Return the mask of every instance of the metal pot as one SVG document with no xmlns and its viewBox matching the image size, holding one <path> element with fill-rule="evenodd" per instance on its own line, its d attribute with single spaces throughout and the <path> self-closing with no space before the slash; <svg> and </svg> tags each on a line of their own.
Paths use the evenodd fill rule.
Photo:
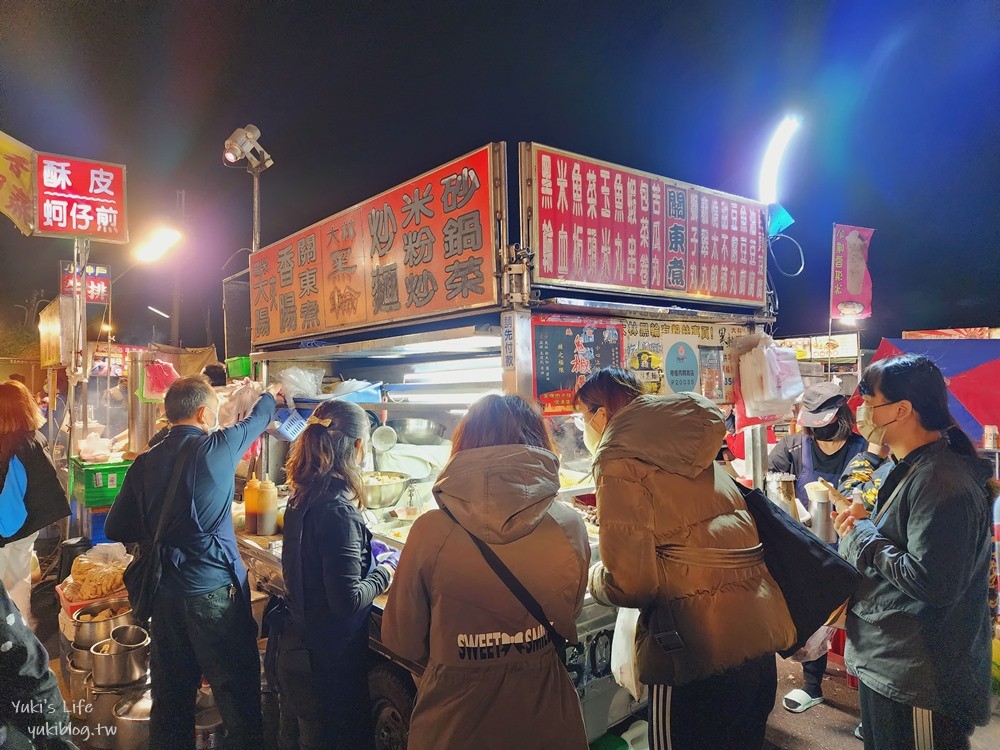
<svg viewBox="0 0 1000 750">
<path fill-rule="evenodd" d="M 134 648 L 149 644 L 149 635 L 146 630 L 139 626 L 135 625 L 123 625 L 115 628 L 111 634 L 111 644 L 110 653 L 120 653 L 128 650 Z"/>
<path fill-rule="evenodd" d="M 103 640 L 109 639 L 113 630 L 120 625 L 137 624 L 127 598 L 118 598 L 90 604 L 77 611 L 73 616 L 75 628 L 75 642 L 78 646 L 89 648 Z M 81 621 L 80 617 L 84 615 L 94 616 L 109 608 L 116 611 L 127 609 L 128 611 L 107 619 L 99 621 Z"/>
<path fill-rule="evenodd" d="M 86 681 L 87 701 L 90 705 L 88 714 L 86 718 L 89 731 L 88 747 L 104 750 L 114 750 L 118 747 L 113 728 L 115 724 L 114 717 L 114 709 L 123 696 L 145 688 L 146 684 L 145 680 L 130 685 L 119 687 L 101 687 L 94 684 L 92 676 L 88 676 Z"/>
<path fill-rule="evenodd" d="M 213 706 L 199 711 L 196 715 L 195 738 L 195 750 L 215 750 L 222 747 L 223 741 L 223 722 L 218 708 Z"/>
<path fill-rule="evenodd" d="M 446 426 L 429 419 L 419 418 L 405 418 L 401 419 L 389 420 L 385 424 L 396 431 L 399 442 L 418 445 L 438 445 L 442 443 L 442 437 Z"/>
<path fill-rule="evenodd" d="M 89 646 L 85 648 L 74 643 L 71 646 L 71 662 L 74 666 L 87 672 L 92 671 L 92 660 Z"/>
<path fill-rule="evenodd" d="M 364 472 L 362 477 L 364 485 L 363 498 L 365 507 L 377 509 L 389 507 L 395 505 L 404 491 L 413 480 L 409 475 L 399 472 Z M 377 483 L 369 483 L 368 478 L 376 475 L 388 481 Z"/>
<path fill-rule="evenodd" d="M 116 745 L 118 750 L 147 750 L 149 737 L 149 721 L 152 702 L 150 690 L 143 690 L 131 693 L 120 699 L 113 709 Z"/>
<path fill-rule="evenodd" d="M 91 648 L 92 660 L 92 674 L 93 682 L 96 687 L 117 687 L 134 683 L 146 676 L 148 670 L 149 652 L 149 640 L 148 635 L 142 644 L 118 653 L 105 653 L 103 649 L 111 647 L 111 640 L 107 639 L 96 644 Z"/>
<path fill-rule="evenodd" d="M 86 682 L 90 675 L 90 670 L 81 668 L 76 665 L 71 661 L 67 666 L 68 676 L 69 704 L 67 707 L 71 715 L 77 718 L 85 718 L 84 707 L 87 697 L 87 693 Z"/>
</svg>

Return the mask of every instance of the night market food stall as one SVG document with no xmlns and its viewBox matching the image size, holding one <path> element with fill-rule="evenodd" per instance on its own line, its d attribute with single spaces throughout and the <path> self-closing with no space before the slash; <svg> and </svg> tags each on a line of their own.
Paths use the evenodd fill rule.
<svg viewBox="0 0 1000 750">
<path fill-rule="evenodd" d="M 415 518 L 434 505 L 430 489 L 449 455 L 451 432 L 472 401 L 490 392 L 515 392 L 541 405 L 561 452 L 561 500 L 578 509 L 588 523 L 594 560 L 600 559 L 593 508 L 582 501 L 594 492 L 589 455 L 571 416 L 573 393 L 590 373 L 606 366 L 630 367 L 655 392 L 697 391 L 721 404 L 734 402 L 735 340 L 772 320 L 766 311 L 766 207 L 760 203 L 534 144 L 520 144 L 518 188 L 521 244 L 510 244 L 505 144 L 494 142 L 261 249 L 250 257 L 252 359 L 261 382 L 312 372 L 316 392 L 296 399 L 297 412 L 279 412 L 280 425 L 265 443 L 260 471 L 280 484 L 287 446 L 319 399 L 349 397 L 369 412 L 373 427 L 389 426 L 373 435 L 374 472 L 368 475 L 366 518 L 376 537 L 400 548 Z M 589 737 L 592 741 L 642 707 L 610 675 L 611 642 L 617 613 L 587 596 L 579 622 L 580 646 L 568 646 L 565 659 L 580 697 Z M 370 680 L 379 747 L 402 747 L 420 665 L 401 660 L 382 645 L 379 635 L 383 599 L 374 609 L 370 643 L 376 655 Z M 233 509 L 241 550 L 257 590 L 281 594 L 280 534 L 250 534 L 258 516 L 236 503 Z"/>
</svg>

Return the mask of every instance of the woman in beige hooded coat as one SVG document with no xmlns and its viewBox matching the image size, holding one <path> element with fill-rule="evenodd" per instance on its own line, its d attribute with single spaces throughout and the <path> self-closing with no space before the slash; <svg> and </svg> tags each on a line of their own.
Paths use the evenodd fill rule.
<svg viewBox="0 0 1000 750">
<path fill-rule="evenodd" d="M 628 371 L 610 368 L 595 373 L 577 392 L 576 403 L 588 448 L 594 453 L 601 560 L 590 572 L 590 592 L 600 603 L 642 609 L 640 624 L 652 636 L 638 655 L 638 674 L 650 687 L 650 749 L 759 749 L 763 743 L 767 718 L 773 706 L 777 684 L 775 652 L 791 645 L 796 633 L 783 596 L 764 564 L 756 528 L 736 483 L 715 461 L 725 435 L 725 420 L 713 403 L 697 394 L 644 395 L 641 383 Z"/>
<path fill-rule="evenodd" d="M 559 488 L 558 461 L 540 414 L 518 396 L 487 396 L 474 404 L 455 431 L 452 456 L 433 490 L 441 510 L 430 511 L 414 522 L 401 557 L 382 620 L 381 633 L 384 644 L 403 658 L 426 664 L 409 727 L 408 750 L 586 750 L 587 741 L 578 697 L 566 670 L 541 623 L 532 617 L 486 562 L 470 535 L 483 539 L 539 604 L 558 635 L 576 642 L 576 619 L 582 608 L 591 551 L 584 523 L 575 511 L 554 500 Z"/>
</svg>

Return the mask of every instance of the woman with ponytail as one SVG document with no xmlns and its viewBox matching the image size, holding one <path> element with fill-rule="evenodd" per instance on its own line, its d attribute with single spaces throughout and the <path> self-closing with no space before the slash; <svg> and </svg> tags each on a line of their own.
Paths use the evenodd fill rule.
<svg viewBox="0 0 1000 750">
<path fill-rule="evenodd" d="M 834 517 L 842 554 L 864 575 L 863 583 L 852 600 L 847 620 L 847 664 L 860 680 L 859 695 L 866 750 L 893 750 L 907 748 L 967 748 L 975 726 L 988 724 L 990 716 L 990 674 L 992 622 L 988 593 L 992 502 L 989 467 L 949 412 L 945 380 L 937 366 L 925 356 L 905 355 L 874 362 L 863 374 L 860 388 L 865 404 L 859 408 L 858 427 L 871 443 L 887 445 L 896 464 L 881 486 L 870 517 L 858 508 Z"/>
<path fill-rule="evenodd" d="M 272 636 L 278 639 L 276 671 L 281 708 L 281 750 L 299 749 L 362 750 L 372 746 L 373 734 L 367 677 L 368 623 L 373 600 L 389 588 L 399 554 L 373 541 L 358 509 L 362 496 L 361 458 L 370 433 L 367 416 L 359 406 L 333 399 L 319 405 L 292 449 L 286 468 L 292 493 L 285 516 L 282 567 L 286 590 L 287 612 Z"/>
</svg>

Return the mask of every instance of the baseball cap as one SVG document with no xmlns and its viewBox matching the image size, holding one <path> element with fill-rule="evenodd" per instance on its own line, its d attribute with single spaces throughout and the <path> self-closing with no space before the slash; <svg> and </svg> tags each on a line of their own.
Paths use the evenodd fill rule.
<svg viewBox="0 0 1000 750">
<path fill-rule="evenodd" d="M 802 408 L 798 417 L 798 422 L 801 426 L 813 428 L 826 426 L 834 421 L 838 408 L 847 402 L 847 397 L 841 392 L 838 384 L 831 382 L 823 382 L 805 389 L 802 400 Z"/>
</svg>

